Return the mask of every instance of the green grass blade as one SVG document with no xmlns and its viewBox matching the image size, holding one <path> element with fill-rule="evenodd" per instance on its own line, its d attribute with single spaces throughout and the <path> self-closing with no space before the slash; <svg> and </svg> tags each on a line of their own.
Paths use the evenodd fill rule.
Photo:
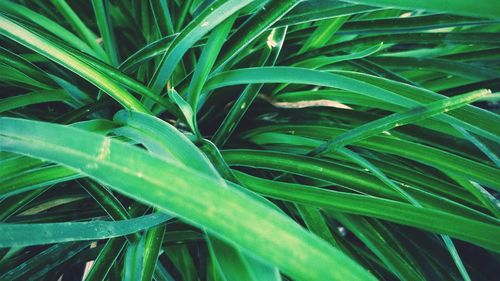
<svg viewBox="0 0 500 281">
<path fill-rule="evenodd" d="M 2 210 L 0 213 L 0 222 L 3 222 L 13 215 L 28 204 L 30 202 L 36 198 L 46 190 L 41 189 L 37 189 L 39 190 L 35 190 L 20 194 L 19 195 L 10 197 L 2 201 Z"/>
<path fill-rule="evenodd" d="M 166 228 L 165 224 L 158 226 L 154 227 L 148 230 L 143 239 L 145 239 L 144 245 L 143 260 L 141 279 L 143 281 L 150 281 L 152 280 L 155 269 L 158 259 Z"/>
<path fill-rule="evenodd" d="M 27 106 L 40 103 L 53 102 L 68 102 L 72 101 L 71 97 L 67 95 L 64 91 L 58 90 L 51 90 L 47 91 L 42 91 L 32 92 L 27 94 L 19 95 L 7 98 L 0 99 L 0 112 L 3 112 L 15 109 L 21 107 Z"/>
<path fill-rule="evenodd" d="M 383 43 L 373 46 L 361 51 L 345 55 L 341 55 L 329 57 L 320 57 L 304 60 L 293 65 L 297 67 L 302 67 L 311 69 L 315 69 L 336 63 L 344 61 L 348 61 L 362 58 L 367 57 L 381 50 Z"/>
<path fill-rule="evenodd" d="M 165 51 L 168 50 L 172 42 L 178 34 L 172 34 L 174 35 L 167 36 L 158 40 L 148 44 L 137 51 L 130 56 L 120 65 L 120 69 L 126 72 L 131 72 L 137 68 L 140 64 L 145 62 L 157 56 L 164 54 Z"/>
<path fill-rule="evenodd" d="M 142 273 L 144 253 L 144 247 L 145 239 L 141 239 L 128 244 L 125 254 L 123 265 L 122 276 L 122 280 L 127 281 L 142 280 Z"/>
<path fill-rule="evenodd" d="M 113 26 L 111 21 L 109 9 L 109 5 L 110 5 L 108 0 L 92 0 L 92 4 L 94 11 L 96 15 L 97 25 L 102 38 L 103 45 L 109 59 L 111 65 L 116 66 L 118 65 L 119 58 L 116 40 L 113 30 Z"/>
<path fill-rule="evenodd" d="M 196 115 L 192 108 L 187 101 L 186 101 L 178 94 L 176 90 L 172 88 L 168 90 L 168 96 L 177 107 L 180 111 L 182 113 L 180 117 L 184 120 L 190 129 L 198 140 L 201 139 L 201 135 L 198 129 L 197 124 Z"/>
<path fill-rule="evenodd" d="M 500 160 L 493 151 L 490 150 L 486 145 L 471 134 L 462 128 L 455 125 L 455 129 L 461 133 L 463 135 L 472 143 L 486 155 L 497 167 L 500 167 Z"/>
<path fill-rule="evenodd" d="M 204 48 L 193 74 L 189 87 L 187 98 L 187 102 L 191 105 L 193 112 L 197 112 L 199 97 L 204 84 L 216 60 L 220 50 L 236 19 L 237 15 L 234 14 L 216 27 L 212 32 Z"/>
<path fill-rule="evenodd" d="M 339 34 L 369 34 L 373 33 L 377 34 L 386 33 L 406 33 L 425 30 L 430 30 L 439 28 L 474 25 L 487 25 L 497 23 L 499 20 L 494 20 L 482 19 L 473 17 L 455 16 L 447 14 L 431 14 L 427 15 L 413 15 L 410 17 L 403 18 L 399 17 L 374 19 L 367 19 L 353 20 L 346 23 L 338 33 Z"/>
<path fill-rule="evenodd" d="M 393 114 L 383 118 L 365 124 L 349 131 L 324 144 L 311 152 L 310 155 L 316 155 L 335 150 L 344 146 L 383 132 L 391 130 L 393 128 L 422 120 L 463 106 L 492 93 L 488 90 L 480 90 L 474 92 L 452 97 L 452 98 L 441 100 L 421 107 L 417 107 L 409 110 Z"/>
<path fill-rule="evenodd" d="M 164 99 L 158 95 L 153 92 L 143 84 L 126 75 L 119 70 L 115 68 L 111 67 L 106 64 L 80 53 L 72 52 L 73 55 L 102 73 L 106 73 L 108 77 L 125 86 L 131 90 L 141 95 L 141 96 L 149 98 L 156 102 L 160 105 L 168 109 L 172 109 L 172 104 L 168 100 Z"/>
<path fill-rule="evenodd" d="M 472 194 L 481 202 L 484 204 L 497 219 L 500 218 L 500 202 L 492 195 L 485 189 L 482 186 L 475 182 L 466 180 L 456 175 L 451 174 L 450 176 L 462 186 Z"/>
<path fill-rule="evenodd" d="M 287 153 L 264 151 L 240 150 L 224 151 L 225 160 L 232 165 L 237 165 L 263 168 L 296 174 L 342 186 L 346 190 L 356 191 L 363 194 L 380 197 L 397 201 L 403 201 L 400 194 L 395 191 L 393 186 L 390 188 L 378 181 L 376 176 L 360 171 L 354 167 L 336 164 L 332 161 L 322 160 L 306 157 L 298 156 Z M 426 207 L 454 213 L 464 217 L 486 222 L 497 222 L 491 217 L 457 204 L 447 199 L 447 194 L 439 196 L 433 195 L 427 191 L 420 188 L 412 188 L 412 186 L 402 185 L 405 191 L 413 197 L 417 199 Z M 293 163 L 299 160 L 303 163 L 299 165 Z M 384 184 L 388 180 L 382 177 Z M 457 192 L 461 188 L 456 187 L 457 190 L 451 190 Z M 419 187 L 418 182 L 415 186 Z"/>
<path fill-rule="evenodd" d="M 95 183 L 87 179 L 82 180 L 77 181 L 96 201 L 108 214 L 113 220 L 125 220 L 131 218 L 126 209 L 118 199 L 114 195 L 109 189 L 97 183 Z"/>
<path fill-rule="evenodd" d="M 143 229 L 149 228 L 172 218 L 170 214 L 160 214 L 158 213 L 128 220 L 111 222 L 102 221 L 82 222 L 46 223 L 40 224 L 1 224 L 0 229 L 3 234 L 0 240 L 0 247 L 22 247 L 34 245 L 86 240 L 94 240 L 110 238 L 134 233 Z M 37 232 L 37 236 L 32 234 Z"/>
</svg>

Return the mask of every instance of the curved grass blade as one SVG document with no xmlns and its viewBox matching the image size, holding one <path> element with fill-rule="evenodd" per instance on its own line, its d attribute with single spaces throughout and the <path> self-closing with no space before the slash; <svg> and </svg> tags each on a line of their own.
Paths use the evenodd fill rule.
<svg viewBox="0 0 500 281">
<path fill-rule="evenodd" d="M 118 199 L 114 195 L 110 190 L 103 186 L 99 184 L 87 179 L 80 180 L 82 181 L 77 181 L 96 201 L 108 214 L 113 220 L 123 220 L 130 219 L 130 216 L 126 209 Z"/>
<path fill-rule="evenodd" d="M 327 57 L 321 57 L 313 58 L 301 61 L 293 65 L 297 67 L 302 67 L 310 69 L 314 69 L 333 64 L 338 62 L 347 61 L 363 58 L 370 56 L 376 53 L 382 49 L 383 43 L 372 46 L 361 51 L 349 54 Z"/>
<path fill-rule="evenodd" d="M 209 80 L 205 86 L 206 91 L 222 87 L 234 85 L 254 83 L 288 83 L 305 84 L 337 88 L 374 97 L 394 104 L 407 105 L 413 104 L 412 100 L 381 88 L 340 75 L 302 68 L 286 67 L 262 67 L 258 68 L 250 68 L 227 71 L 214 76 Z"/>
<path fill-rule="evenodd" d="M 119 67 L 123 71 L 129 73 L 134 71 L 140 64 L 145 62 L 157 56 L 164 54 L 164 52 L 168 50 L 172 42 L 178 34 L 172 34 L 150 43 L 140 49 L 134 53 L 122 62 Z"/>
<path fill-rule="evenodd" d="M 449 115 L 453 117 L 453 119 L 442 115 L 443 121 L 455 124 L 466 129 L 496 142 L 500 142 L 499 134 L 500 136 L 500 129 L 489 125 L 500 122 L 500 117 L 494 113 L 472 106 L 464 106 L 464 107 L 451 112 Z M 341 71 L 342 74 L 383 88 L 397 93 L 406 97 L 410 97 L 416 101 L 422 103 L 430 103 L 447 97 L 424 88 L 412 86 L 410 85 L 370 75 L 360 73 Z M 461 120 L 459 123 L 455 122 L 455 118 Z"/>
<path fill-rule="evenodd" d="M 342 147 L 337 149 L 338 152 L 346 156 L 350 160 L 366 169 L 372 173 L 382 182 L 397 192 L 404 199 L 413 205 L 420 208 L 423 206 L 409 194 L 397 185 L 391 180 L 382 172 L 376 167 L 364 158 L 358 154 L 346 148 Z"/>
<path fill-rule="evenodd" d="M 336 150 L 345 155 L 349 158 L 354 162 L 367 169 L 370 171 L 380 180 L 396 191 L 405 199 L 413 205 L 419 208 L 423 208 L 419 201 L 406 192 L 391 180 L 382 172 L 368 161 L 356 153 L 355 153 L 343 147 Z M 452 241 L 449 236 L 445 235 L 441 235 L 442 238 L 457 267 L 465 280 L 471 280 L 456 249 Z M 410 278 L 413 279 L 414 277 Z"/>
<path fill-rule="evenodd" d="M 485 80 L 498 78 L 500 76 L 500 72 L 488 67 L 478 66 L 473 64 L 443 59 L 433 58 L 428 58 L 396 57 L 385 56 L 383 57 L 377 57 L 369 58 L 370 61 L 380 65 L 384 65 L 386 67 L 404 70 L 423 69 L 430 71 L 442 72 L 448 75 L 454 75 L 473 80 Z"/>
<path fill-rule="evenodd" d="M 257 281 L 260 280 L 280 280 L 278 271 L 274 268 L 258 262 L 251 262 L 254 260 L 247 257 L 241 250 L 213 236 L 207 235 L 207 241 L 209 248 L 212 252 L 213 260 L 219 270 L 221 275 L 227 280 Z"/>
<path fill-rule="evenodd" d="M 12 224 L 8 223 L 0 224 L 0 229 L 2 232 L 2 237 L 0 240 L 0 247 L 22 247 L 36 245 L 74 241 L 103 239 L 126 235 L 151 227 L 164 222 L 172 218 L 171 214 L 163 214 L 157 213 L 127 220 L 110 222 L 102 221 L 80 222 L 74 222 L 31 224 Z M 32 234 L 37 232 L 37 236 Z"/>
<path fill-rule="evenodd" d="M 0 113 L 22 107 L 40 103 L 51 102 L 69 102 L 73 99 L 64 92 L 65 91 L 59 90 L 50 90 L 48 91 L 41 91 L 33 92 L 26 94 L 14 96 L 7 98 L 0 99 Z"/>
<path fill-rule="evenodd" d="M 492 195 L 485 189 L 482 186 L 475 182 L 464 179 L 460 177 L 455 174 L 449 174 L 453 179 L 467 190 L 477 198 L 483 205 L 487 207 L 494 216 L 498 219 L 500 219 L 500 202 Z"/>
<path fill-rule="evenodd" d="M 368 19 L 352 20 L 343 25 L 342 29 L 337 33 L 342 35 L 349 34 L 363 34 L 402 33 L 406 33 L 425 30 L 430 30 L 440 28 L 473 25 L 486 25 L 498 23 L 498 20 L 491 20 L 472 17 L 460 16 L 455 16 L 448 14 L 441 14 L 413 15 L 405 18 L 397 17 L 374 19 Z"/>
<path fill-rule="evenodd" d="M 500 167 L 500 160 L 493 151 L 492 151 L 482 142 L 477 138 L 462 128 L 458 126 L 455 126 L 455 129 L 458 131 L 463 135 L 480 150 L 498 167 Z"/>
<path fill-rule="evenodd" d="M 171 158 L 182 163 L 187 167 L 191 167 L 196 170 L 212 176 L 218 174 L 209 161 L 191 142 L 188 138 L 174 127 L 158 118 L 149 115 L 136 112 L 131 112 L 123 110 L 114 115 L 114 121 L 126 125 L 130 128 L 134 128 L 145 133 L 145 137 L 140 139 L 134 138 L 142 143 L 152 152 L 158 155 Z M 123 132 L 121 128 L 115 132 Z M 132 136 L 128 134 L 126 136 Z"/>
<path fill-rule="evenodd" d="M 5 84 L 9 85 L 30 90 L 50 90 L 54 88 L 36 80 L 35 79 L 20 71 L 4 65 L 0 63 L 0 78 Z"/>
<path fill-rule="evenodd" d="M 373 45 L 383 42 L 386 44 L 392 44 L 401 42 L 419 44 L 432 44 L 430 43 L 441 44 L 446 43 L 456 45 L 467 44 L 490 45 L 497 45 L 499 41 L 492 32 L 420 32 L 422 33 L 398 34 L 390 34 L 369 36 L 365 36 L 352 40 L 346 40 L 332 44 L 301 54 L 294 54 L 279 63 L 283 65 L 289 65 L 305 59 L 322 55 L 326 55 L 346 49 L 351 49 L 358 46 Z"/>
<path fill-rule="evenodd" d="M 36 190 L 30 191 L 19 195 L 10 197 L 1 201 L 2 205 L 2 210 L 0 213 L 0 222 L 3 222 L 13 215 L 29 203 L 40 195 L 46 190 L 42 189 L 38 189 Z"/>
<path fill-rule="evenodd" d="M 338 242 L 335 239 L 331 231 L 322 215 L 319 209 L 313 206 L 308 205 L 296 204 L 296 206 L 300 214 L 309 230 L 329 243 L 335 247 L 339 248 Z"/>
</svg>

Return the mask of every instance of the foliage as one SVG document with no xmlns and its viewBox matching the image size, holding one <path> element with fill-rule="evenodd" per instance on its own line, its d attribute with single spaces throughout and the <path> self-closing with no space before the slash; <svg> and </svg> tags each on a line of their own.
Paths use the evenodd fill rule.
<svg viewBox="0 0 500 281">
<path fill-rule="evenodd" d="M 500 4 L 486 0 L 467 1 L 243 0 L 168 0 L 16 1 L 0 1 L 0 113 L 0 280 L 11 280 L 121 280 L 492 280 L 498 274 L 500 245 L 499 152 L 500 119 L 497 115 L 500 83 Z"/>
</svg>

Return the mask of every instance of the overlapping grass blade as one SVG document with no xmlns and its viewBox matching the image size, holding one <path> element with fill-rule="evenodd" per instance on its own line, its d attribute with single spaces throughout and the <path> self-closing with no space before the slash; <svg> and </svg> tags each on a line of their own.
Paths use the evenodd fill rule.
<svg viewBox="0 0 500 281">
<path fill-rule="evenodd" d="M 250 176 L 236 172 L 237 176 L 246 186 L 259 193 L 273 198 L 295 202 L 348 213 L 374 217 L 398 223 L 415 227 L 419 227 L 434 232 L 447 234 L 453 237 L 476 243 L 496 252 L 500 251 L 500 246 L 495 241 L 494 237 L 499 234 L 500 229 L 499 224 L 489 224 L 467 219 L 440 211 L 425 208 L 421 209 L 404 203 L 373 197 L 332 191 L 303 185 L 273 181 Z M 473 227 L 475 233 L 471 233 L 471 227 Z M 457 229 L 463 227 L 462 231 Z"/>
<path fill-rule="evenodd" d="M 37 35 L 28 30 L 14 21 L 2 15 L 0 18 L 0 33 L 16 41 L 58 63 L 88 80 L 107 93 L 127 108 L 133 109 L 139 111 L 148 112 L 133 96 L 118 85 L 110 78 L 77 59 L 52 43 Z"/>
<path fill-rule="evenodd" d="M 131 146 L 99 135 L 64 126 L 17 119 L 2 118 L 2 150 L 28 154 L 58 162 L 88 174 L 122 193 L 179 215 L 194 224 L 200 225 L 275 264 L 282 270 L 299 279 L 321 280 L 327 276 L 332 279 L 346 278 L 369 280 L 373 277 L 340 252 L 319 239 L 309 234 L 283 215 L 239 192 L 225 187 L 212 178 L 179 165 L 174 162 L 168 162 Z M 252 227 L 256 223 L 273 232 L 276 236 L 270 236 Z M 154 186 L 152 193 L 144 193 L 136 189 L 143 186 Z M 50 132 L 54 130 L 67 132 L 56 137 Z M 332 273 L 331 268 L 339 263 L 344 265 Z M 247 236 L 239 235 L 242 229 L 253 235 Z M 257 241 L 267 241 L 267 245 L 255 243 Z M 292 257 L 302 256 L 301 261 Z M 301 266 L 308 263 L 307 269 Z M 261 219 L 265 213 L 266 220 Z"/>
<path fill-rule="evenodd" d="M 26 7 L 13 2 L 8 0 L 0 2 L 0 6 L 1 10 L 6 12 L 29 20 L 43 28 L 52 33 L 63 40 L 67 43 L 78 49 L 91 55 L 96 56 L 102 58 L 102 53 L 98 53 L 93 49 L 86 43 L 72 33 L 56 22 Z"/>
<path fill-rule="evenodd" d="M 189 48 L 205 35 L 219 24 L 236 12 L 250 3 L 252 1 L 230 1 L 215 1 L 186 26 L 180 34 L 176 37 L 171 46 L 165 54 L 160 62 L 150 83 L 150 87 L 154 91 L 159 93 L 169 79 L 177 64 L 182 58 Z"/>
<path fill-rule="evenodd" d="M 186 137 L 172 126 L 156 118 L 144 114 L 121 111 L 115 117 L 116 120 L 145 133 L 140 138 L 135 137 L 138 141 L 142 143 L 151 151 L 160 155 L 169 156 L 184 164 L 187 167 L 191 167 L 219 180 L 221 184 L 225 184 L 220 176 L 202 152 L 197 149 Z M 227 278 L 231 279 L 234 273 L 233 271 L 240 272 L 252 280 L 260 275 L 264 280 L 272 280 L 277 273 L 275 268 L 256 260 L 243 250 L 236 246 L 230 244 L 208 233 L 207 237 L 211 244 L 210 250 L 213 251 L 213 256 L 216 262 L 223 264 L 220 265 L 221 273 Z M 176 144 L 176 150 L 172 150 L 168 144 L 163 140 L 167 139 Z M 232 258 L 227 257 L 227 253 L 232 253 Z M 122 128 L 116 132 L 125 132 Z M 228 261 L 231 266 L 226 268 Z M 157 138 L 157 136 L 164 136 L 164 138 Z"/>
<path fill-rule="evenodd" d="M 493 280 L 500 233 L 498 198 L 500 119 L 497 115 L 500 6 L 485 0 L 471 1 L 253 0 L 66 1 L 0 1 L 0 154 L 0 230 L 9 235 L 0 251 L 0 280 L 44 279 L 125 280 L 375 280 Z M 97 225 L 132 226 L 129 222 L 168 210 L 176 219 L 114 235 L 93 231 Z"/>
</svg>

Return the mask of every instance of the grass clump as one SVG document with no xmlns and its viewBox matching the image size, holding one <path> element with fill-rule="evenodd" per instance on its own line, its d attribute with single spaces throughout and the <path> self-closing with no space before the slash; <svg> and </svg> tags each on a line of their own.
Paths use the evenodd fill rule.
<svg viewBox="0 0 500 281">
<path fill-rule="evenodd" d="M 498 112 L 500 65 L 500 5 L 485 1 L 447 1 L 225 0 L 147 1 L 113 0 L 71 1 L 0 1 L 0 156 L 0 280 L 428 280 L 491 280 L 497 275 L 500 229 L 498 144 L 500 132 Z"/>
</svg>

